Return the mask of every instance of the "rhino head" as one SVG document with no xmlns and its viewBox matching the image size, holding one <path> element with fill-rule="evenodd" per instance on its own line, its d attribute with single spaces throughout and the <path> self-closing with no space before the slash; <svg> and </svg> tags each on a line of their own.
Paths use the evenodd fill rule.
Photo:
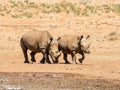
<svg viewBox="0 0 120 90">
<path fill-rule="evenodd" d="M 49 53 L 53 61 L 53 63 L 58 63 L 58 59 L 61 55 L 62 52 L 58 50 L 58 42 L 53 40 L 51 43 Z"/>
<path fill-rule="evenodd" d="M 90 49 L 89 51 L 90 45 L 90 44 L 89 40 L 88 40 L 90 36 L 89 35 L 85 36 L 81 35 L 83 36 L 78 37 L 79 41 L 80 51 L 82 51 L 87 54 L 90 54 Z"/>
</svg>

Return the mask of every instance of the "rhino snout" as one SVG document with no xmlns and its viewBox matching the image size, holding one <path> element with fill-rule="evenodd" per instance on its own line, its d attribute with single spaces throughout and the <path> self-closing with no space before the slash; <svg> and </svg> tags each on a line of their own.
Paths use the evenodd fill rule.
<svg viewBox="0 0 120 90">
<path fill-rule="evenodd" d="M 57 58 L 59 58 L 60 57 L 62 52 L 60 51 L 56 51 L 58 52 L 54 53 L 54 57 Z"/>
</svg>

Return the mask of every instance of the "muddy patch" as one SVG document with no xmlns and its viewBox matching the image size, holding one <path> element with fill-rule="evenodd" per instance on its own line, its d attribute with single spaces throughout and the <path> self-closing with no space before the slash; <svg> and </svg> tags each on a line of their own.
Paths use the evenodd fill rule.
<svg viewBox="0 0 120 90">
<path fill-rule="evenodd" d="M 120 88 L 120 80 L 116 80 L 110 79 L 109 80 L 105 79 L 87 79 L 80 77 L 80 75 L 61 74 L 55 73 L 0 73 L 0 90 L 81 90 L 79 89 L 84 90 L 104 90 L 102 89 L 107 90 L 119 90 Z"/>
</svg>

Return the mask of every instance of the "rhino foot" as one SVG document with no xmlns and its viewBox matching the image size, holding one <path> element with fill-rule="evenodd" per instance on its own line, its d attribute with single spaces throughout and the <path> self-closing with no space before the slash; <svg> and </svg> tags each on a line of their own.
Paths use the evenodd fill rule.
<svg viewBox="0 0 120 90">
<path fill-rule="evenodd" d="M 32 62 L 36 62 L 36 60 L 35 59 L 31 59 Z"/>
<path fill-rule="evenodd" d="M 27 60 L 25 61 L 23 62 L 25 63 L 31 63 Z"/>
<path fill-rule="evenodd" d="M 79 61 L 82 65 L 83 60 L 84 59 L 79 59 Z"/>
<path fill-rule="evenodd" d="M 47 61 L 46 64 L 51 64 L 51 62 L 49 61 Z"/>
<path fill-rule="evenodd" d="M 53 63 L 58 63 L 58 61 L 54 61 Z"/>
<path fill-rule="evenodd" d="M 72 64 L 78 64 L 76 62 L 72 62 Z"/>
<path fill-rule="evenodd" d="M 65 64 L 70 64 L 70 62 L 66 61 Z"/>
<path fill-rule="evenodd" d="M 57 58 L 54 62 L 53 60 L 53 63 L 58 63 L 58 59 Z"/>
<path fill-rule="evenodd" d="M 43 59 L 39 62 L 43 64 L 45 63 L 45 60 Z"/>
</svg>

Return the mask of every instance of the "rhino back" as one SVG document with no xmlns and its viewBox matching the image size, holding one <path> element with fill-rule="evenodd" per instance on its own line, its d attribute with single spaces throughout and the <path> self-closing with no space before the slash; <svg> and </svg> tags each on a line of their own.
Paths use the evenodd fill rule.
<svg viewBox="0 0 120 90">
<path fill-rule="evenodd" d="M 61 37 L 58 41 L 58 42 L 60 49 L 61 49 L 65 52 L 70 53 L 70 51 L 75 50 L 76 50 L 76 49 L 78 45 L 77 41 L 77 37 L 72 35 L 65 35 L 61 36 Z"/>
<path fill-rule="evenodd" d="M 41 36 L 41 33 L 38 31 L 30 31 L 26 33 L 21 37 L 23 38 L 21 38 L 25 46 L 26 47 L 32 51 L 39 52 L 39 50 L 38 43 Z"/>
</svg>

